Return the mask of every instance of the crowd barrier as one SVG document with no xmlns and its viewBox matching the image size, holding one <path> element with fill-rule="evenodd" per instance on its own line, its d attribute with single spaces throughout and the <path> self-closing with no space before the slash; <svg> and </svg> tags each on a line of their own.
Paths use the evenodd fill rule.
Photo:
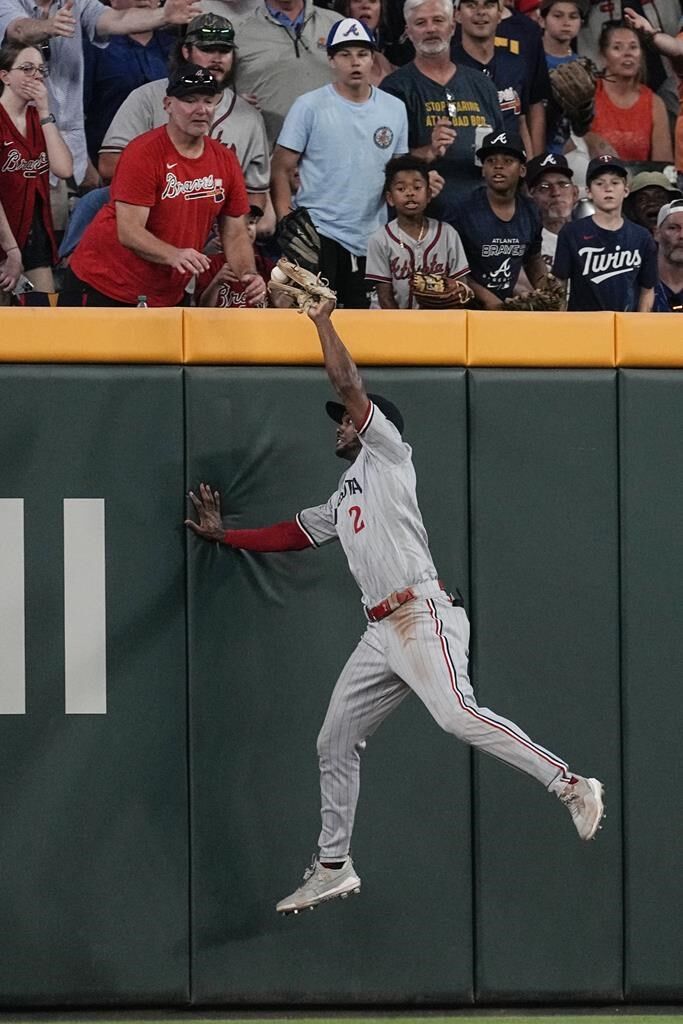
<svg viewBox="0 0 683 1024">
<path fill-rule="evenodd" d="M 340 310 L 335 313 L 335 324 L 359 363 L 370 365 L 657 367 L 683 365 L 682 321 L 674 314 L 550 313 L 462 311 L 372 311 Z M 0 310 L 0 362 L 84 362 L 210 364 L 319 364 L 320 352 L 313 325 L 294 311 L 283 310 L 123 309 L 81 309 L 20 308 Z"/>
<path fill-rule="evenodd" d="M 334 316 L 372 390 L 389 395 L 402 409 L 417 471 L 420 502 L 440 576 L 463 593 L 472 624 L 472 677 L 481 704 L 508 716 L 578 770 L 599 776 L 607 786 L 606 826 L 594 843 L 581 844 L 565 809 L 532 780 L 470 750 L 439 731 L 416 699 L 407 700 L 367 744 L 353 853 L 363 884 L 362 895 L 294 918 L 278 919 L 273 904 L 295 887 L 315 847 L 319 824 L 315 739 L 334 680 L 364 627 L 358 594 L 337 544 L 318 550 L 262 556 L 201 543 L 183 528 L 187 490 L 207 480 L 220 489 L 226 523 L 234 527 L 271 523 L 328 498 L 341 472 L 324 403 L 331 396 L 312 323 L 292 312 L 22 309 L 0 313 L 0 795 L 1 802 L 0 1007 L 123 1007 L 462 1006 L 677 1003 L 683 999 L 680 771 L 683 569 L 680 540 L 683 499 L 683 376 L 676 316 L 340 312 Z"/>
</svg>

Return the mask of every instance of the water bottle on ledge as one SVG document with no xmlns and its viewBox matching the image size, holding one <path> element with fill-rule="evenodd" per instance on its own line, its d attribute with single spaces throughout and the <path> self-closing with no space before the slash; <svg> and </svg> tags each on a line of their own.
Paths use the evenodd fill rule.
<svg viewBox="0 0 683 1024">
<path fill-rule="evenodd" d="M 146 295 L 139 295 L 137 301 L 136 308 L 148 308 L 148 304 Z"/>
</svg>

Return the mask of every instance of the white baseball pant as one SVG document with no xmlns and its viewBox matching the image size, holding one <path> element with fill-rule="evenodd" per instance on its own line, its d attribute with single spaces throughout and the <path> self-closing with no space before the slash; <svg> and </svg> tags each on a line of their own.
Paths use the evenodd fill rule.
<svg viewBox="0 0 683 1024">
<path fill-rule="evenodd" d="M 413 587 L 421 595 L 376 624 L 371 622 L 336 683 L 317 742 L 320 770 L 322 828 L 319 839 L 320 860 L 342 860 L 349 852 L 360 783 L 360 756 L 366 741 L 410 692 L 416 693 L 440 727 L 467 743 L 531 775 L 547 788 L 561 777 L 568 777 L 567 764 L 548 750 L 532 741 L 517 725 L 486 708 L 478 707 L 468 675 L 469 623 L 464 608 L 454 607 L 435 581 Z"/>
</svg>

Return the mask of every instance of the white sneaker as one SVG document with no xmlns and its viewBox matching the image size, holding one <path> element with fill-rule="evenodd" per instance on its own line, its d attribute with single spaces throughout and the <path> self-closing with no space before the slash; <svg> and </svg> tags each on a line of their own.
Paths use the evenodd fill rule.
<svg viewBox="0 0 683 1024">
<path fill-rule="evenodd" d="M 284 914 L 296 914 L 305 909 L 314 909 L 318 904 L 337 898 L 347 898 L 351 893 L 360 894 L 361 881 L 355 872 L 351 858 L 347 857 L 340 869 L 325 868 L 315 855 L 311 864 L 304 874 L 304 884 L 289 896 L 277 903 L 276 912 Z"/>
<path fill-rule="evenodd" d="M 579 835 L 582 840 L 592 840 L 601 826 L 601 822 L 605 815 L 603 798 L 604 788 L 598 779 L 573 776 L 572 780 L 563 787 L 557 794 L 562 803 L 567 806 Z"/>
</svg>

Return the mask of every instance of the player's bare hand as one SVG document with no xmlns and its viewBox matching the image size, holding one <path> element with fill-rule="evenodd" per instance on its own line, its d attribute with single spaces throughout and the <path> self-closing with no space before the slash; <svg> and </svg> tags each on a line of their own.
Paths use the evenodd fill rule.
<svg viewBox="0 0 683 1024">
<path fill-rule="evenodd" d="M 444 187 L 445 181 L 444 177 L 434 170 L 428 171 L 430 197 L 433 199 L 440 194 Z"/>
<path fill-rule="evenodd" d="M 655 34 L 656 30 L 648 20 L 643 16 L 630 7 L 625 7 L 623 13 L 624 19 L 629 26 L 637 31 L 642 32 L 645 36 Z"/>
<path fill-rule="evenodd" d="M 243 293 L 249 305 L 254 306 L 263 303 L 266 297 L 266 286 L 262 277 L 258 274 L 253 274 L 249 273 L 242 276 L 241 280 L 246 286 Z"/>
<path fill-rule="evenodd" d="M 169 261 L 169 265 L 174 269 L 182 273 L 200 274 L 209 268 L 210 264 L 209 257 L 202 253 L 192 248 L 175 250 Z"/>
<path fill-rule="evenodd" d="M 50 35 L 62 37 L 74 37 L 76 26 L 76 20 L 73 14 L 73 0 L 68 0 L 57 12 L 52 18 L 47 19 L 48 23 L 48 31 Z"/>
<path fill-rule="evenodd" d="M 308 316 L 313 322 L 317 324 L 329 319 L 336 305 L 336 300 L 332 299 L 320 299 L 319 301 L 311 304 L 306 311 Z"/>
<path fill-rule="evenodd" d="M 203 13 L 197 0 L 166 0 L 163 10 L 165 24 L 172 24 L 183 25 L 187 24 L 194 18 Z"/>
<path fill-rule="evenodd" d="M 201 482 L 198 495 L 191 491 L 187 494 L 198 515 L 198 521 L 191 519 L 185 519 L 185 525 L 199 536 L 208 541 L 215 542 L 220 542 L 224 536 L 225 530 L 222 523 L 219 492 Z"/>
<path fill-rule="evenodd" d="M 12 248 L 5 258 L 0 264 L 0 289 L 7 292 L 12 290 L 16 285 L 19 278 L 23 270 L 21 254 L 17 248 Z"/>
<path fill-rule="evenodd" d="M 431 140 L 432 159 L 437 159 L 443 155 L 451 144 L 456 140 L 457 133 L 448 117 L 440 117 L 432 129 Z"/>
</svg>

